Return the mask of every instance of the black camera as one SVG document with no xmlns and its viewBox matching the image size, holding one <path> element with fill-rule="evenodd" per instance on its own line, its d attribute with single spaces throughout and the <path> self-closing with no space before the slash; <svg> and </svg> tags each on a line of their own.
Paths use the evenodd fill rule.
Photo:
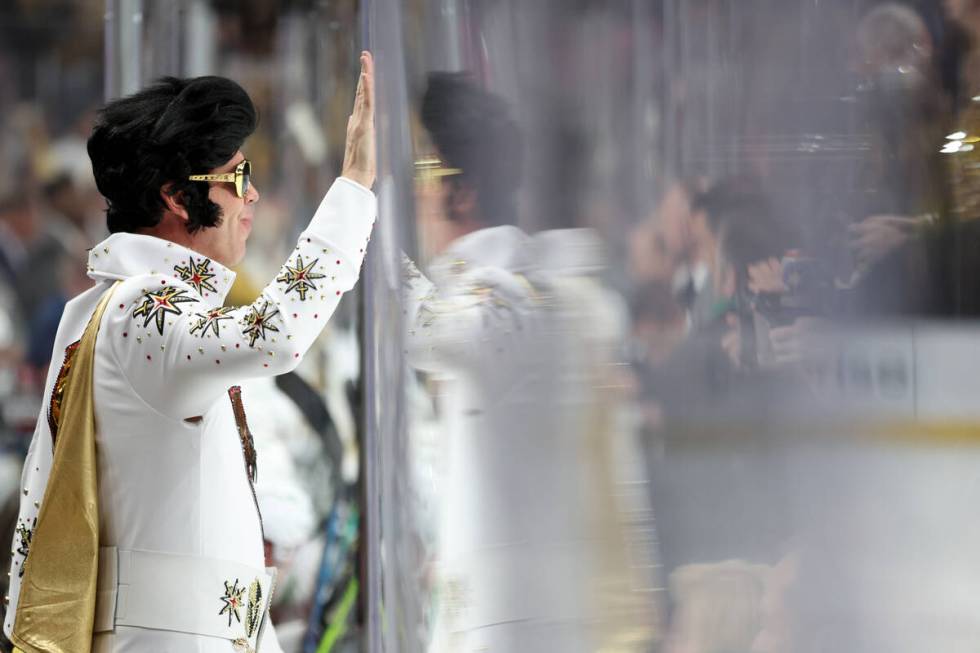
<svg viewBox="0 0 980 653">
<path fill-rule="evenodd" d="M 741 283 L 736 302 L 741 331 L 741 360 L 744 368 L 751 369 L 775 362 L 776 358 L 770 334 L 771 329 L 790 326 L 800 318 L 811 317 L 829 317 L 834 313 L 841 299 L 841 293 L 836 284 L 832 266 L 825 261 L 791 252 L 781 259 L 783 291 L 770 293 L 753 293 L 748 290 L 747 278 Z"/>
<path fill-rule="evenodd" d="M 781 261 L 783 286 L 787 289 L 780 293 L 762 293 L 752 296 L 751 303 L 754 311 L 762 315 L 772 327 L 788 326 L 800 317 L 827 316 L 832 313 L 837 300 L 837 293 L 833 269 L 828 263 L 819 259 L 806 257 L 793 254 L 783 257 Z"/>
</svg>

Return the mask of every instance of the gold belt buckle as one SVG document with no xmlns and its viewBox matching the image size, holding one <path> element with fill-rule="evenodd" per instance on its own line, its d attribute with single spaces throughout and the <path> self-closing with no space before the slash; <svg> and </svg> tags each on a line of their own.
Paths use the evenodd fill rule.
<svg viewBox="0 0 980 653">
<path fill-rule="evenodd" d="M 247 639 L 243 638 L 240 638 L 233 640 L 232 644 L 236 652 L 241 653 L 256 653 L 255 649 L 251 647 Z"/>
</svg>

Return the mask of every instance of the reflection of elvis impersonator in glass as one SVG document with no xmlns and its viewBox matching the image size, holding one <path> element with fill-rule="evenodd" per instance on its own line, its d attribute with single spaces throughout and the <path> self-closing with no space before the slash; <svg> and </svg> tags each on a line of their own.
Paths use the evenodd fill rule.
<svg viewBox="0 0 980 653">
<path fill-rule="evenodd" d="M 529 236 L 515 226 L 517 189 L 521 179 L 521 136 L 505 102 L 460 73 L 432 73 L 419 116 L 436 152 L 417 162 L 417 198 L 425 248 L 431 256 L 426 277 L 405 257 L 406 353 L 409 363 L 437 383 L 446 475 L 437 482 L 437 523 L 427 553 L 433 565 L 437 599 L 426 648 L 429 653 L 638 651 L 652 649 L 658 608 L 647 569 L 630 564 L 626 554 L 626 534 L 613 478 L 624 479 L 624 468 L 614 462 L 613 450 L 630 444 L 617 425 L 618 410 L 608 382 L 615 345 L 621 338 L 615 303 L 596 278 L 602 264 L 597 239 L 588 229 L 557 229 Z"/>
<path fill-rule="evenodd" d="M 240 86 L 224 78 L 166 79 L 134 95 L 110 103 L 102 111 L 88 145 L 98 187 L 107 200 L 110 237 L 89 252 L 89 273 L 97 285 L 68 303 L 58 331 L 43 410 L 24 466 L 20 512 L 12 549 L 11 588 L 4 630 L 21 651 L 281 652 L 267 610 L 275 589 L 275 569 L 265 567 L 262 524 L 252 488 L 257 464 L 237 382 L 250 377 L 278 375 L 295 368 L 345 294 L 355 285 L 375 215 L 373 105 L 373 62 L 364 54 L 341 177 L 332 185 L 280 272 L 249 307 L 222 306 L 235 275 L 227 268 L 241 261 L 259 193 L 250 180 L 251 167 L 239 148 L 255 126 L 256 110 Z"/>
</svg>

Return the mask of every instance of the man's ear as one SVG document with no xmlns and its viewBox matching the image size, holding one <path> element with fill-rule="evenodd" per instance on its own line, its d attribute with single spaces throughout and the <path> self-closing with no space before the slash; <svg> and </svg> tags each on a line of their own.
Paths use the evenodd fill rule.
<svg viewBox="0 0 980 653">
<path fill-rule="evenodd" d="M 477 208 L 477 191 L 473 187 L 464 184 L 457 187 L 454 192 L 450 195 L 449 202 L 450 215 L 457 219 L 475 219 Z"/>
<path fill-rule="evenodd" d="M 167 211 L 174 214 L 184 221 L 189 221 L 189 214 L 183 204 L 184 199 L 182 193 L 174 189 L 172 181 L 161 186 L 160 195 L 165 205 Z"/>
</svg>

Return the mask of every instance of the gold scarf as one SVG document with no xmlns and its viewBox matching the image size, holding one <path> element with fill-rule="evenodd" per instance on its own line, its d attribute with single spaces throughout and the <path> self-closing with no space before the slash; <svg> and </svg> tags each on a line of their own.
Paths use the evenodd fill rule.
<svg viewBox="0 0 980 653">
<path fill-rule="evenodd" d="M 102 315 L 114 290 L 115 284 L 101 299 L 83 334 L 68 374 L 61 411 L 59 433 L 52 464 L 22 577 L 12 639 L 22 653 L 87 653 L 91 651 L 98 575 L 99 523 L 93 380 L 95 346 Z"/>
</svg>

